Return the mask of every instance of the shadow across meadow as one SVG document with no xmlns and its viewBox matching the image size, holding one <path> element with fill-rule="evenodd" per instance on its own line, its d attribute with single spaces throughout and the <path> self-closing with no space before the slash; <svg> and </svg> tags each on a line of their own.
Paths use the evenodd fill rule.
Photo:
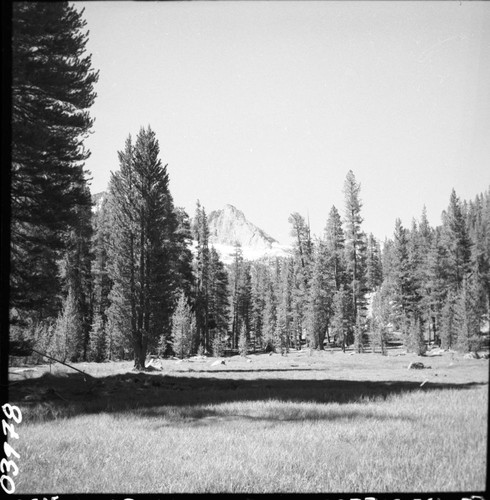
<svg viewBox="0 0 490 500">
<path fill-rule="evenodd" d="M 187 406 L 148 408 L 129 410 L 128 415 L 153 419 L 153 429 L 159 429 L 184 424 L 188 427 L 201 427 L 236 421 L 260 422 L 268 424 L 272 427 L 279 422 L 298 422 L 327 420 L 348 419 L 362 421 L 374 419 L 378 420 L 395 420 L 412 421 L 416 418 L 405 413 L 396 415 L 388 414 L 363 407 L 355 409 L 338 406 L 334 407 L 326 405 L 303 405 L 299 407 L 290 401 L 282 405 L 274 404 L 257 408 L 246 406 L 237 411 L 235 408 L 215 406 L 210 408 L 199 406 Z"/>
<path fill-rule="evenodd" d="M 12 404 L 21 405 L 25 421 L 43 421 L 58 418 L 67 418 L 84 414 L 109 413 L 146 412 L 150 416 L 161 407 L 193 407 L 239 401 L 265 401 L 272 400 L 288 402 L 332 403 L 343 404 L 385 400 L 394 395 L 418 391 L 428 391 L 449 389 L 466 390 L 483 384 L 473 382 L 463 384 L 426 382 L 422 387 L 420 382 L 402 381 L 364 381 L 328 379 L 324 380 L 306 380 L 270 378 L 247 380 L 240 379 L 186 376 L 174 376 L 169 374 L 128 372 L 128 373 L 97 378 L 85 377 L 79 373 L 58 375 L 45 374 L 41 377 L 17 381 L 11 385 L 9 398 Z M 282 416 L 275 414 L 269 417 L 279 421 Z M 208 417 L 220 417 L 216 415 L 207 414 Z M 304 415 L 297 418 L 305 419 Z"/>
</svg>

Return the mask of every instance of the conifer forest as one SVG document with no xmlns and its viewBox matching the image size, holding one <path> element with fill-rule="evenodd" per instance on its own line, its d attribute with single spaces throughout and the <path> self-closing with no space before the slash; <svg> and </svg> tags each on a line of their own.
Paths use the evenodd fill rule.
<svg viewBox="0 0 490 500">
<path fill-rule="evenodd" d="M 238 244 L 231 264 L 225 265 L 209 240 L 206 209 L 198 201 L 193 214 L 174 205 L 171 190 L 171 165 L 165 165 L 157 137 L 150 127 L 141 127 L 136 137 L 129 136 L 118 152 L 119 165 L 96 209 L 83 165 L 89 154 L 83 143 L 93 124 L 90 112 L 99 75 L 84 52 L 87 36 L 82 14 L 66 3 L 18 3 L 13 4 L 13 42 L 10 305 L 12 349 L 21 349 L 27 345 L 62 361 L 133 360 L 136 369 L 144 369 L 147 355 L 186 357 L 206 353 L 220 356 L 227 352 L 287 352 L 306 348 L 322 350 L 329 346 L 384 353 L 391 334 L 398 331 L 408 351 L 422 355 L 430 344 L 463 352 L 480 350 L 490 308 L 490 189 L 486 186 L 470 200 L 462 200 L 453 188 L 439 226 L 430 226 L 424 207 L 406 227 L 397 218 L 392 237 L 380 242 L 364 227 L 361 183 L 350 170 L 343 185 L 344 204 L 325 213 L 324 233 L 313 236 L 303 214 L 294 212 L 289 218 L 292 249 L 289 257 L 246 261 Z"/>
</svg>

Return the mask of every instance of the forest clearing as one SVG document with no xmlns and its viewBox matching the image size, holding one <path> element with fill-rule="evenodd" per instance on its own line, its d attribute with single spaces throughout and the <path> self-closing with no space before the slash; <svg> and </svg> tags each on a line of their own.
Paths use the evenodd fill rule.
<svg viewBox="0 0 490 500">
<path fill-rule="evenodd" d="M 339 351 L 294 351 L 287 354 L 255 354 L 222 358 L 196 357 L 184 360 L 170 359 L 152 361 L 149 372 L 135 372 L 132 362 L 80 363 L 73 365 L 90 375 L 86 377 L 60 364 L 39 366 L 35 370 L 11 367 L 11 402 L 22 409 L 23 420 L 17 429 L 21 437 L 16 444 L 21 472 L 16 479 L 17 493 L 152 492 L 168 493 L 189 492 L 362 492 L 481 491 L 485 489 L 488 392 L 488 359 L 468 359 L 457 353 L 446 352 L 441 355 L 421 357 L 394 348 L 387 356 Z M 410 363 L 423 361 L 425 369 L 407 369 Z"/>
</svg>

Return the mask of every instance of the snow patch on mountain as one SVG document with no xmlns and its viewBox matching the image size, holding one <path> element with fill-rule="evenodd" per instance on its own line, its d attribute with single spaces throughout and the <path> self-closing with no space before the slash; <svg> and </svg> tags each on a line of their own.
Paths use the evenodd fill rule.
<svg viewBox="0 0 490 500">
<path fill-rule="evenodd" d="M 291 256 L 291 251 L 290 247 L 277 243 L 273 243 L 270 248 L 241 247 L 244 260 L 252 261 L 264 259 L 268 260 L 278 258 L 282 258 Z M 223 263 L 230 264 L 234 261 L 235 246 L 218 244 L 213 245 L 218 252 Z"/>
<path fill-rule="evenodd" d="M 92 209 L 92 213 L 97 214 L 100 210 L 106 198 L 106 193 L 104 190 L 103 192 L 97 193 L 92 195 L 92 202 L 93 204 Z"/>
<path fill-rule="evenodd" d="M 264 260 L 268 261 L 291 256 L 291 247 L 277 243 L 274 243 L 270 248 L 264 249 L 260 249 L 249 247 L 240 247 L 241 249 L 244 260 L 251 261 Z M 210 244 L 210 248 L 213 247 L 218 253 L 222 262 L 225 264 L 231 264 L 234 262 L 236 249 L 235 245 L 214 244 Z M 195 256 L 197 252 L 197 241 L 192 241 L 191 250 Z"/>
</svg>

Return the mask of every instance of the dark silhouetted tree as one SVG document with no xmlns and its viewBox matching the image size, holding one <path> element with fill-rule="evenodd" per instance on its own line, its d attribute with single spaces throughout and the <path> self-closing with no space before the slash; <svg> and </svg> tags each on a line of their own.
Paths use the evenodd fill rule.
<svg viewBox="0 0 490 500">
<path fill-rule="evenodd" d="M 211 349 L 216 352 L 216 346 L 224 346 L 228 334 L 229 314 L 228 279 L 228 275 L 218 253 L 213 246 L 210 250 L 209 269 L 209 285 L 208 290 L 209 296 L 208 305 L 209 323 L 208 323 L 211 339 Z"/>
<path fill-rule="evenodd" d="M 11 306 L 39 319 L 57 315 L 60 305 L 60 282 L 57 264 L 69 244 L 68 234 L 78 226 L 81 207 L 90 206 L 91 200 L 86 185 L 84 163 L 90 153 L 82 144 L 93 124 L 88 111 L 95 99 L 94 85 L 99 75 L 93 70 L 90 56 L 84 53 L 89 34 L 84 31 L 86 23 L 78 10 L 67 2 L 14 2 L 12 13 L 12 117 L 11 222 L 11 268 L 10 291 Z"/>
<path fill-rule="evenodd" d="M 209 336 L 209 269 L 210 261 L 209 238 L 209 231 L 207 217 L 205 210 L 198 200 L 193 225 L 194 238 L 197 243 L 194 265 L 195 283 L 195 303 L 196 327 L 196 336 L 194 343 L 193 350 L 197 350 L 199 346 L 201 349 L 209 352 L 211 348 Z"/>
</svg>

